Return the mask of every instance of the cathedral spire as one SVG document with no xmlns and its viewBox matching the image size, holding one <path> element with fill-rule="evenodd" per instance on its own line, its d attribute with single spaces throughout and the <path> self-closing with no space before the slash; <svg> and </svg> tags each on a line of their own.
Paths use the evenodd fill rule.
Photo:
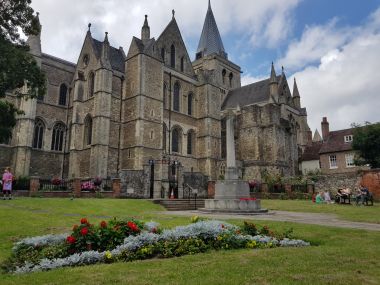
<svg viewBox="0 0 380 285">
<path fill-rule="evenodd" d="M 276 73 L 275 71 L 273 62 L 272 61 L 271 70 L 270 83 L 277 83 L 277 78 Z"/>
<path fill-rule="evenodd" d="M 146 15 L 145 14 L 145 18 L 143 26 L 141 32 L 141 40 L 145 41 L 150 39 L 150 28 L 148 22 L 148 18 L 147 20 L 148 16 Z"/>
<path fill-rule="evenodd" d="M 294 78 L 293 94 L 293 97 L 300 97 L 300 96 L 296 80 L 296 78 Z"/>
<path fill-rule="evenodd" d="M 269 83 L 270 97 L 270 101 L 273 103 L 277 103 L 278 101 L 278 84 L 277 77 L 274 66 L 273 62 L 272 61 L 271 69 L 271 73 Z"/>
<path fill-rule="evenodd" d="M 110 68 L 111 68 L 110 62 L 109 59 L 110 46 L 108 38 L 108 32 L 105 32 L 105 37 L 103 43 L 102 42 L 101 58 L 100 60 L 103 67 Z"/>
<path fill-rule="evenodd" d="M 209 0 L 209 4 L 205 20 L 197 51 L 196 58 L 198 59 L 205 56 L 216 53 L 225 58 L 227 58 L 227 54 L 225 51 L 223 43 L 217 26 L 213 12 L 211 7 L 211 3 Z"/>
<path fill-rule="evenodd" d="M 41 51 L 42 53 L 41 46 L 41 31 L 42 27 L 40 23 L 39 17 L 39 13 L 37 12 L 36 16 L 33 21 L 35 21 L 35 23 L 39 28 L 39 30 L 38 34 L 34 35 L 30 35 L 27 40 L 27 42 L 26 42 L 30 49 L 30 53 L 33 55 L 37 57 L 41 57 Z"/>
</svg>

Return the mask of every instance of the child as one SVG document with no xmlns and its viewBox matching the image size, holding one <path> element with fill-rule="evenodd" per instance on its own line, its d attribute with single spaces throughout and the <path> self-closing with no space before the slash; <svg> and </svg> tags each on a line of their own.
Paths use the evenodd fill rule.
<svg viewBox="0 0 380 285">
<path fill-rule="evenodd" d="M 323 197 L 321 193 L 319 191 L 316 197 L 316 204 L 320 204 L 324 203 Z"/>
<path fill-rule="evenodd" d="M 8 195 L 8 199 L 11 200 L 12 198 L 11 194 L 12 188 L 13 175 L 12 174 L 9 167 L 6 167 L 2 177 L 3 187 L 3 200 L 5 200 Z"/>
</svg>

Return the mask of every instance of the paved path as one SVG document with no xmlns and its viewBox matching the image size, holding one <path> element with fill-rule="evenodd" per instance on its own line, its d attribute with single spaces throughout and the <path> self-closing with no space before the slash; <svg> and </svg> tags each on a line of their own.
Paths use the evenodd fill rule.
<svg viewBox="0 0 380 285">
<path fill-rule="evenodd" d="M 199 211 L 171 211 L 169 212 L 160 212 L 160 214 L 164 214 L 178 216 L 192 216 L 196 215 L 204 217 L 219 219 L 231 219 L 256 220 L 279 221 L 295 222 L 296 223 L 309 224 L 327 226 L 337 227 L 342 228 L 359 229 L 375 231 L 380 231 L 380 224 L 347 221 L 339 219 L 333 214 L 309 213 L 296 212 L 280 211 L 271 211 L 267 214 L 244 215 L 230 214 L 226 214 L 206 213 Z"/>
</svg>

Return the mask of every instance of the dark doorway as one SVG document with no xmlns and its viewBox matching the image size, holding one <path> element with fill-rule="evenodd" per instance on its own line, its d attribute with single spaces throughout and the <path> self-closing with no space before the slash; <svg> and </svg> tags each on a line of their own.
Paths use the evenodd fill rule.
<svg viewBox="0 0 380 285">
<path fill-rule="evenodd" d="M 155 181 L 154 176 L 154 161 L 152 160 L 149 161 L 150 167 L 150 199 L 153 199 L 154 197 L 154 179 Z"/>
</svg>

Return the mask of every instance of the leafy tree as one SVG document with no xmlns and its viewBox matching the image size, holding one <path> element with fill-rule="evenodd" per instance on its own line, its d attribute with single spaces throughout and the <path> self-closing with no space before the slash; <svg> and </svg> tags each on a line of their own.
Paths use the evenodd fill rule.
<svg viewBox="0 0 380 285">
<path fill-rule="evenodd" d="M 355 128 L 353 134 L 353 141 L 352 145 L 353 149 L 358 151 L 359 156 L 355 160 L 355 164 L 360 165 L 364 165 L 369 164 L 373 168 L 380 168 L 380 123 L 372 124 L 367 122 L 364 126 L 354 125 Z"/>
<path fill-rule="evenodd" d="M 0 142 L 8 141 L 12 134 L 12 130 L 16 123 L 16 114 L 21 112 L 10 102 L 5 101 L 6 92 L 13 92 L 19 96 L 25 96 L 33 98 L 45 95 L 45 76 L 37 64 L 33 56 L 28 53 L 29 48 L 21 37 L 20 30 L 27 36 L 36 35 L 40 32 L 40 26 L 38 16 L 35 16 L 33 10 L 30 6 L 32 0 L 2 0 L 0 3 Z M 22 95 L 19 91 L 26 83 L 28 95 Z"/>
</svg>

